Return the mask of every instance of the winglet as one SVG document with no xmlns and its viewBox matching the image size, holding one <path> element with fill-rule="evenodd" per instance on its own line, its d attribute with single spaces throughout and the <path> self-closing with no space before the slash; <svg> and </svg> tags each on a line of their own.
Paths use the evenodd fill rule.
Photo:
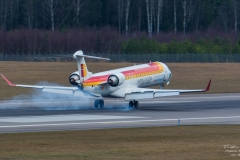
<svg viewBox="0 0 240 160">
<path fill-rule="evenodd" d="M 1 75 L 6 82 L 7 82 L 9 86 L 16 86 L 16 85 L 11 83 L 2 73 Z"/>
<path fill-rule="evenodd" d="M 209 91 L 210 90 L 211 80 L 211 78 L 206 89 L 205 90 L 205 91 Z"/>
</svg>

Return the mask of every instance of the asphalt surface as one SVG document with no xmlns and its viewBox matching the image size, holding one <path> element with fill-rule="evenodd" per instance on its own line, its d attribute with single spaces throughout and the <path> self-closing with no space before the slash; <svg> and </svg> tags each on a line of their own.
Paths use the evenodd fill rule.
<svg viewBox="0 0 240 160">
<path fill-rule="evenodd" d="M 190 125 L 209 124 L 240 124 L 240 93 L 231 94 L 186 94 L 181 96 L 160 98 L 139 101 L 140 105 L 139 109 L 128 109 L 128 103 L 122 99 L 105 99 L 105 105 L 104 109 L 97 109 L 93 108 L 93 100 L 81 99 L 70 99 L 64 98 L 45 100 L 41 99 L 27 100 L 19 100 L 0 101 L 0 133 L 31 132 L 49 131 L 68 130 L 85 130 L 111 128 L 122 128 L 141 127 L 164 126 Z"/>
</svg>

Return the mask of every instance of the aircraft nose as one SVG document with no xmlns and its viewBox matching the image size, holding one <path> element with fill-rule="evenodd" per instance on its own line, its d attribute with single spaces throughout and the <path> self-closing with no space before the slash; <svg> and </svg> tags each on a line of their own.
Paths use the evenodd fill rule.
<svg viewBox="0 0 240 160">
<path fill-rule="evenodd" d="M 170 81 L 172 77 L 172 73 L 169 69 L 169 81 Z"/>
</svg>

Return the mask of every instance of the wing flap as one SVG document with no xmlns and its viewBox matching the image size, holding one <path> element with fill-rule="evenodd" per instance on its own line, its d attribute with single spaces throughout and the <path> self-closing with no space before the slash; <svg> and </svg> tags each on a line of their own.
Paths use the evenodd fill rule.
<svg viewBox="0 0 240 160">
<path fill-rule="evenodd" d="M 59 89 L 47 88 L 43 88 L 42 92 L 43 91 L 44 92 L 53 93 L 62 94 L 69 95 L 73 95 L 73 90 Z"/>
<path fill-rule="evenodd" d="M 149 99 L 157 97 L 174 96 L 180 95 L 180 93 L 187 93 L 200 92 L 204 92 L 209 91 L 211 83 L 211 78 L 210 80 L 206 88 L 206 89 L 188 90 L 179 90 L 163 89 L 159 90 L 159 89 L 139 88 L 135 88 L 133 91 L 133 92 L 125 94 L 125 100 L 134 100 L 145 99 Z"/>
<path fill-rule="evenodd" d="M 159 97 L 172 96 L 176 96 L 180 94 L 180 92 L 156 92 L 155 91 L 154 98 Z"/>
<path fill-rule="evenodd" d="M 45 86 L 31 85 L 24 85 L 16 84 L 16 87 L 33 88 L 38 89 L 52 89 L 67 90 L 71 90 L 72 91 L 77 89 L 77 87 L 68 87 L 54 86 Z"/>
<path fill-rule="evenodd" d="M 101 96 L 91 94 L 87 94 L 77 89 L 79 88 L 75 87 L 68 87 L 52 86 L 47 86 L 31 85 L 26 85 L 18 84 L 14 84 L 3 75 L 1 73 L 1 75 L 3 78 L 8 84 L 8 85 L 12 86 L 28 88 L 41 89 L 42 89 L 43 92 L 53 93 L 57 94 L 72 95 L 76 97 L 78 97 L 87 98 L 85 97 L 92 98 L 90 97 L 94 98 L 99 97 Z"/>
<path fill-rule="evenodd" d="M 125 100 L 133 100 L 146 99 L 150 99 L 154 97 L 153 94 L 154 96 L 154 92 L 152 91 L 147 91 L 145 92 L 137 92 L 127 93 L 125 96 Z"/>
<path fill-rule="evenodd" d="M 150 99 L 158 97 L 172 96 L 176 96 L 180 94 L 181 93 L 176 91 L 172 92 L 160 92 L 150 91 L 146 91 L 144 92 L 137 92 L 127 93 L 125 96 L 125 100 L 137 100 L 146 99 Z"/>
<path fill-rule="evenodd" d="M 207 86 L 206 89 L 193 89 L 189 90 L 183 89 L 158 89 L 142 88 L 137 88 L 132 92 L 142 92 L 153 91 L 155 93 L 165 93 L 172 92 L 170 93 L 174 92 L 185 93 L 202 92 L 206 92 L 210 90 L 211 82 L 211 78 L 210 81 L 209 81 Z"/>
</svg>

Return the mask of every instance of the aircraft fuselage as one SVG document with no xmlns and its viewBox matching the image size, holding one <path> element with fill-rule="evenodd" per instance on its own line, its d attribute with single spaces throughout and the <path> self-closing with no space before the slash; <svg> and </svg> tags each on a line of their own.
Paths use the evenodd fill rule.
<svg viewBox="0 0 240 160">
<path fill-rule="evenodd" d="M 92 76 L 83 82 L 83 90 L 97 95 L 101 95 L 103 97 L 124 97 L 126 93 L 131 92 L 133 88 L 143 88 L 152 86 L 157 85 L 163 85 L 167 83 L 171 78 L 171 72 L 167 66 L 163 63 L 159 62 L 153 62 L 148 64 L 136 65 L 119 69 L 116 69 L 98 73 L 90 75 Z M 117 86 L 110 86 L 109 84 L 105 83 L 108 79 L 110 75 L 117 75 L 124 76 L 124 82 L 121 84 Z"/>
</svg>

